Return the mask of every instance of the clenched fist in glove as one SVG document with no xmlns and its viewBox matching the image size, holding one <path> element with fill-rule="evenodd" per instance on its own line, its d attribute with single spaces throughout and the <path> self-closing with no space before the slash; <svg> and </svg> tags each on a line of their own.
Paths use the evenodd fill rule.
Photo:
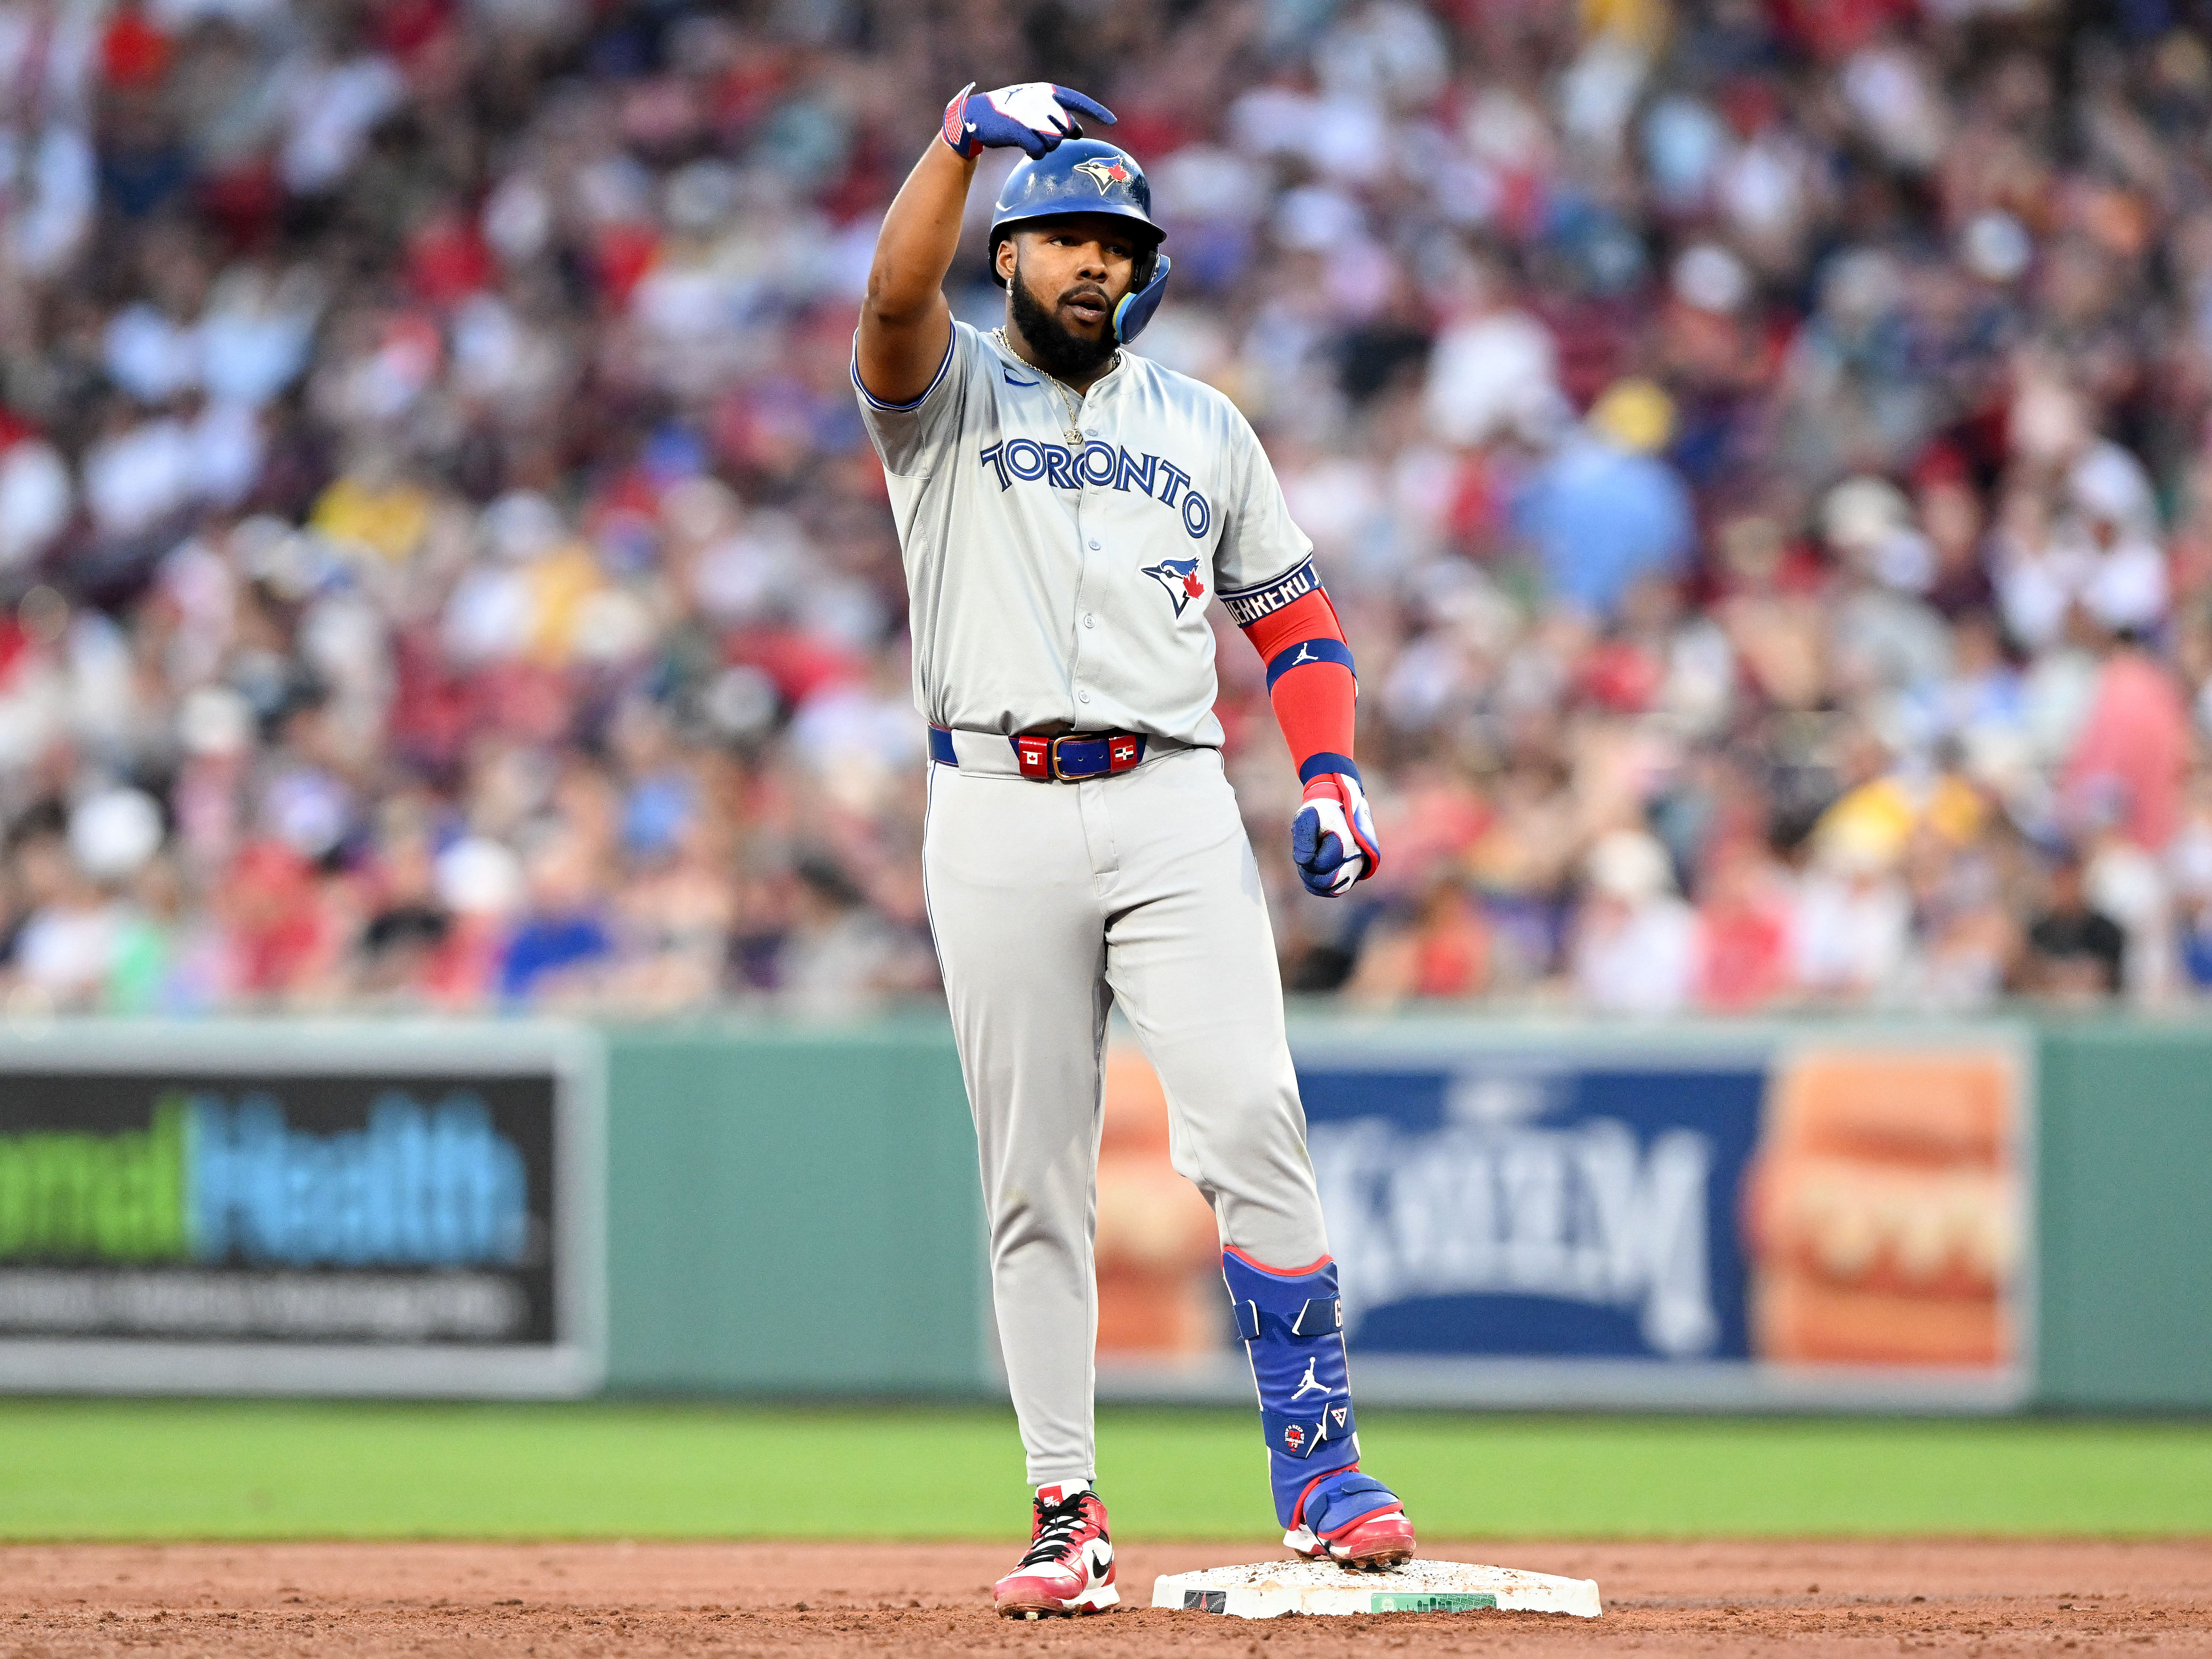
<svg viewBox="0 0 2212 1659">
<path fill-rule="evenodd" d="M 971 160 L 985 148 L 1020 147 L 1033 159 L 1050 152 L 1064 139 L 1083 136 L 1077 115 L 1112 125 L 1116 118 L 1104 106 L 1073 90 L 1047 82 L 1018 83 L 986 93 L 975 93 L 972 82 L 945 106 L 942 137 L 958 155 Z"/>
<path fill-rule="evenodd" d="M 1304 802 L 1291 824 L 1293 860 L 1307 890 L 1320 896 L 1340 896 L 1359 881 L 1375 874 L 1380 868 L 1380 854 L 1368 805 L 1357 775 L 1333 771 L 1313 777 L 1305 786 Z"/>
</svg>

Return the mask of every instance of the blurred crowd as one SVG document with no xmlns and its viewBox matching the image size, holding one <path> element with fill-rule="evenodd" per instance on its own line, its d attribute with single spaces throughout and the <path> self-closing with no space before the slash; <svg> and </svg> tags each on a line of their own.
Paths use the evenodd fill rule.
<svg viewBox="0 0 2212 1659">
<path fill-rule="evenodd" d="M 1968 1011 L 2013 995 L 2176 1002 L 2212 982 L 2212 7 L 2172 0 L 0 0 L 0 1003 L 7 1011 L 560 1007 L 655 1013 L 741 1003 L 836 1013 L 934 993 L 918 863 L 925 754 L 910 696 L 898 546 L 845 367 L 879 214 L 958 86 L 1048 77 L 1102 98 L 1151 177 L 1176 275 L 1142 350 L 1227 391 L 1263 435 L 1352 640 L 1363 682 L 1359 750 L 1387 862 L 1348 902 L 1304 897 L 1285 858 L 1295 786 L 1250 648 L 1218 623 L 1227 759 L 1253 829 L 1291 988 L 1378 1006 L 1494 997 L 1632 1012 L 1833 1006 Z M 981 233 L 1006 152 L 978 176 L 955 307 L 994 321 Z"/>
</svg>

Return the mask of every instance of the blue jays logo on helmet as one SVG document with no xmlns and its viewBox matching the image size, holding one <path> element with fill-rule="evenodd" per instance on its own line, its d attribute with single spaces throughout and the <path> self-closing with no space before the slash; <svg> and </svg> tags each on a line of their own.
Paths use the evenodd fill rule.
<svg viewBox="0 0 2212 1659">
<path fill-rule="evenodd" d="M 1190 601 L 1203 599 L 1206 591 L 1203 580 L 1199 574 L 1199 560 L 1194 559 L 1164 560 L 1144 569 L 1142 573 L 1157 580 L 1168 593 L 1173 604 L 1176 616 L 1179 618 Z"/>
<path fill-rule="evenodd" d="M 1072 171 L 1090 178 L 1096 183 L 1101 195 L 1104 196 L 1115 184 L 1129 184 L 1133 176 L 1131 170 L 1118 156 L 1112 159 L 1094 158 L 1077 163 Z"/>
</svg>

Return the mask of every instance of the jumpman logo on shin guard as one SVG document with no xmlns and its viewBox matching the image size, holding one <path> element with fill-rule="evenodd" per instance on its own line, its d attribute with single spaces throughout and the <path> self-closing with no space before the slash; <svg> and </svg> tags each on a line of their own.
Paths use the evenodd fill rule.
<svg viewBox="0 0 2212 1659">
<path fill-rule="evenodd" d="M 1319 1382 L 1315 1375 L 1316 1358 L 1310 1358 L 1305 1375 L 1291 1395 L 1293 1400 L 1302 1397 L 1304 1394 L 1309 1391 L 1321 1392 L 1326 1395 L 1329 1391 L 1327 1386 Z"/>
</svg>

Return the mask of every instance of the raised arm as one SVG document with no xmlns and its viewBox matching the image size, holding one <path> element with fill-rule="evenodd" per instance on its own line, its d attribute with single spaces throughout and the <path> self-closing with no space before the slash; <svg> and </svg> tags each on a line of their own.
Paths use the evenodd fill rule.
<svg viewBox="0 0 2212 1659">
<path fill-rule="evenodd" d="M 975 160 L 958 155 L 945 143 L 933 141 L 908 177 L 888 211 L 878 240 L 860 321 L 857 348 L 860 378 L 868 392 L 882 402 L 905 404 L 927 392 L 949 349 L 952 316 L 941 289 L 959 241 L 965 201 Z"/>
<path fill-rule="evenodd" d="M 1111 124 L 1113 114 L 1082 94 L 1048 83 L 1036 82 L 978 94 L 966 88 L 946 106 L 943 131 L 911 172 L 887 213 L 878 237 L 860 317 L 856 348 L 857 372 L 865 390 L 881 404 L 908 404 L 923 397 L 946 357 L 952 318 L 941 290 L 960 238 L 963 210 L 977 156 L 985 147 L 1018 146 L 1032 156 L 1044 155 L 1066 137 L 1081 136 L 1077 114 Z"/>
</svg>

